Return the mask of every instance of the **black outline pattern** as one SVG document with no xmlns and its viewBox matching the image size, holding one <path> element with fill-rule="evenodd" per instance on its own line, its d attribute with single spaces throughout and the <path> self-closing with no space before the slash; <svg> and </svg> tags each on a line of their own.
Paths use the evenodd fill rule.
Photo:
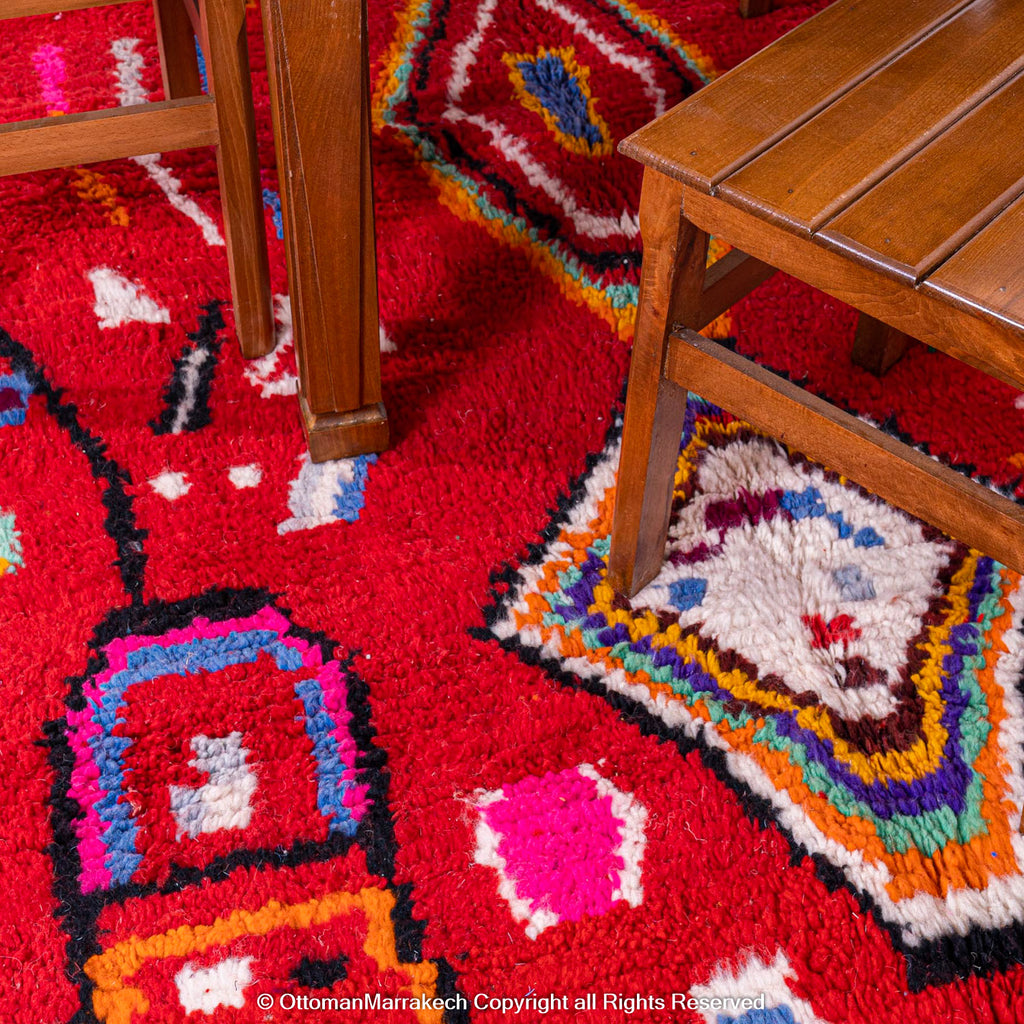
<svg viewBox="0 0 1024 1024">
<path fill-rule="evenodd" d="M 347 965 L 349 958 L 342 954 L 329 960 L 313 960 L 305 956 L 293 971 L 291 977 L 304 987 L 312 989 L 329 989 L 336 983 L 347 979 Z"/>
<path fill-rule="evenodd" d="M 356 765 L 359 781 L 368 786 L 369 808 L 353 837 L 334 834 L 324 842 L 297 842 L 291 847 L 236 851 L 201 868 L 174 867 L 163 886 L 130 884 L 105 892 L 82 893 L 79 884 L 81 865 L 72 823 L 81 810 L 68 791 L 75 758 L 66 737 L 67 717 L 44 723 L 38 743 L 46 748 L 55 777 L 49 801 L 53 838 L 44 851 L 54 865 L 53 892 L 60 906 L 59 914 L 66 937 L 66 975 L 78 990 L 80 1006 L 67 1024 L 98 1024 L 92 1008 L 93 985 L 82 969 L 89 958 L 102 951 L 96 931 L 98 915 L 105 906 L 136 896 L 176 892 L 208 880 L 222 880 L 239 867 L 274 868 L 333 859 L 349 852 L 356 844 L 364 850 L 369 871 L 385 879 L 396 903 L 391 915 L 399 956 L 407 963 L 420 962 L 425 923 L 413 917 L 412 885 L 394 883 L 397 847 L 389 803 L 389 776 L 386 752 L 375 744 L 367 686 L 352 669 L 357 650 L 340 663 L 345 676 L 350 728 L 358 750 Z M 264 589 L 211 588 L 201 594 L 172 603 L 142 599 L 147 558 L 142 545 L 148 533 L 136 525 L 130 474 L 108 455 L 105 442 L 82 426 L 75 404 L 49 382 L 30 351 L 0 327 L 0 358 L 7 357 L 14 371 L 23 373 L 36 393 L 45 399 L 46 409 L 88 463 L 94 478 L 106 484 L 101 499 L 108 512 L 103 528 L 117 548 L 116 564 L 131 605 L 112 612 L 95 628 L 84 675 L 68 680 L 67 706 L 75 710 L 84 707 L 83 685 L 105 665 L 100 649 L 115 638 L 138 633 L 157 635 L 189 624 L 199 615 L 224 619 L 247 616 L 270 604 L 289 620 L 289 634 L 319 646 L 325 660 L 334 659 L 336 645 L 323 634 L 295 626 L 290 610 L 278 604 L 275 595 Z M 437 995 L 446 1000 L 458 996 L 456 973 L 444 958 L 431 958 L 437 969 Z M 218 302 L 206 306 L 198 334 L 222 329 Z M 445 1024 L 462 1024 L 469 1019 L 458 998 L 456 1008 L 444 1011 Z"/>
<path fill-rule="evenodd" d="M 186 346 L 175 360 L 172 375 L 164 394 L 165 407 L 159 418 L 149 423 L 155 435 L 185 432 L 196 432 L 211 423 L 210 398 L 217 367 L 217 357 L 223 342 L 219 333 L 226 327 L 221 311 L 221 304 L 215 300 L 204 307 L 204 313 L 199 319 L 197 330 L 185 335 L 191 344 Z M 188 380 L 192 359 L 197 352 L 203 352 L 207 355 L 197 370 L 198 379 L 192 387 Z M 179 430 L 173 430 L 180 408 L 190 401 L 191 406 Z"/>
<path fill-rule="evenodd" d="M 13 369 L 24 374 L 36 393 L 44 397 L 48 413 L 68 435 L 73 445 L 85 456 L 94 478 L 107 484 L 101 499 L 108 512 L 104 526 L 109 537 L 114 541 L 118 554 L 116 562 L 125 590 L 135 604 L 142 600 L 143 580 L 147 557 L 142 549 L 147 532 L 137 527 L 133 507 L 133 500 L 127 490 L 132 484 L 130 475 L 107 455 L 106 443 L 83 427 L 78 418 L 78 410 L 74 403 L 65 400 L 63 390 L 50 384 L 29 350 L 14 339 L 0 326 L 0 356 L 9 359 Z"/>
</svg>

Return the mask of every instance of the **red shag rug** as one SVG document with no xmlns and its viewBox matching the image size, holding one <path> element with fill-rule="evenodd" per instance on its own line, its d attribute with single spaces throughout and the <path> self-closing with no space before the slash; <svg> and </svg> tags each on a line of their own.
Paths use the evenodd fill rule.
<svg viewBox="0 0 1024 1024">
<path fill-rule="evenodd" d="M 617 140 L 822 6 L 815 0 L 743 23 L 732 0 L 383 0 L 370 4 L 384 388 L 395 443 L 380 458 L 310 465 L 299 427 L 258 14 L 250 22 L 281 344 L 270 357 L 246 364 L 236 349 L 211 154 L 169 154 L 0 181 L 0 780 L 0 1018 L 13 1024 L 277 1021 L 704 1021 L 722 1024 L 1015 1022 L 1024 1019 L 1024 882 L 1020 588 L 1016 577 L 693 399 L 680 457 L 679 495 L 665 572 L 631 604 L 615 600 L 602 580 L 623 386 L 638 279 L 638 168 L 614 154 Z M 1024 413 L 1014 392 L 918 346 L 881 382 L 849 365 L 853 313 L 791 280 L 774 279 L 715 326 L 736 348 L 1012 494 L 1024 468 Z M 0 120 L 56 115 L 159 96 L 157 53 L 145 3 L 0 24 Z"/>
</svg>

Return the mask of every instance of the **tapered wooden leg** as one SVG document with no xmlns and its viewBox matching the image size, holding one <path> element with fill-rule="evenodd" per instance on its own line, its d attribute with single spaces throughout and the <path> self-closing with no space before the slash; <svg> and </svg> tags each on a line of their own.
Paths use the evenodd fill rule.
<svg viewBox="0 0 1024 1024">
<path fill-rule="evenodd" d="M 275 340 L 269 266 L 256 143 L 255 122 L 249 75 L 244 0 L 204 0 L 201 6 L 209 94 L 215 98 L 220 138 L 217 156 L 236 327 L 243 354 L 250 358 L 270 352 Z"/>
<path fill-rule="evenodd" d="M 667 339 L 674 326 L 698 326 L 709 236 L 684 218 L 680 184 L 649 168 L 645 171 L 640 213 L 644 252 L 637 317 L 630 369 L 609 563 L 609 581 L 616 591 L 632 596 L 657 574 L 663 562 L 671 505 L 673 483 L 686 406 L 687 392 L 663 377 Z"/>
<path fill-rule="evenodd" d="M 278 157 L 293 323 L 300 382 L 300 405 L 312 460 L 318 461 L 380 451 L 388 444 L 388 423 L 381 397 L 376 261 L 370 152 L 370 103 L 365 0 L 262 0 L 275 136 Z"/>
<path fill-rule="evenodd" d="M 774 7 L 774 0 L 739 0 L 739 10 L 742 17 L 747 18 L 761 15 L 770 12 Z"/>
<path fill-rule="evenodd" d="M 169 100 L 197 96 L 202 90 L 193 25 L 185 5 L 191 0 L 153 0 L 155 20 L 163 80 L 165 98 Z"/>
<path fill-rule="evenodd" d="M 906 334 L 862 312 L 858 320 L 851 358 L 854 363 L 879 377 L 883 375 L 901 358 L 912 339 Z"/>
</svg>

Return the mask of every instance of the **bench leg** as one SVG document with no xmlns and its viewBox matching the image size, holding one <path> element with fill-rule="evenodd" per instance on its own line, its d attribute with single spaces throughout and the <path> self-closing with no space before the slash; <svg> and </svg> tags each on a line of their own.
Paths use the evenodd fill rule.
<svg viewBox="0 0 1024 1024">
<path fill-rule="evenodd" d="M 204 0 L 201 7 L 209 93 L 215 98 L 220 141 L 216 152 L 236 329 L 244 356 L 251 358 L 268 353 L 274 344 L 274 326 L 268 254 L 256 144 L 255 119 L 250 85 L 244 2 L 237 0 Z"/>
<path fill-rule="evenodd" d="M 649 168 L 644 176 L 640 215 L 644 254 L 634 342 L 632 352 L 609 562 L 609 580 L 615 591 L 631 596 L 657 575 L 663 561 L 671 507 L 673 485 L 685 415 L 687 391 L 663 377 L 667 340 L 675 326 L 700 327 L 700 312 L 709 236 L 687 221 L 682 212 L 682 185 Z"/>
<path fill-rule="evenodd" d="M 862 312 L 859 316 L 851 357 L 853 363 L 881 378 L 901 357 L 912 339 L 906 334 Z"/>
<path fill-rule="evenodd" d="M 739 0 L 739 12 L 742 17 L 747 18 L 761 15 L 770 12 L 774 7 L 774 0 Z"/>
</svg>

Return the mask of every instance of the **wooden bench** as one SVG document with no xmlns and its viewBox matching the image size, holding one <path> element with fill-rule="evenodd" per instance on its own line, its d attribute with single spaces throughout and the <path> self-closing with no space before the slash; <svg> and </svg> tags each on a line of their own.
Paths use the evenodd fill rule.
<svg viewBox="0 0 1024 1024">
<path fill-rule="evenodd" d="M 1024 571 L 1024 511 L 1016 505 L 695 333 L 778 268 L 869 314 L 860 347 L 872 347 L 879 369 L 899 349 L 901 331 L 1020 389 L 1024 387 L 1024 151 L 1018 138 L 1024 119 L 1024 1 L 1008 0 L 840 0 L 622 143 L 620 151 L 646 164 L 640 211 L 644 258 L 610 557 L 610 577 L 615 588 L 631 595 L 658 573 L 664 554 L 673 476 L 688 390 L 698 393 L 926 521 Z M 706 272 L 708 238 L 712 234 L 738 248 Z"/>
</svg>

